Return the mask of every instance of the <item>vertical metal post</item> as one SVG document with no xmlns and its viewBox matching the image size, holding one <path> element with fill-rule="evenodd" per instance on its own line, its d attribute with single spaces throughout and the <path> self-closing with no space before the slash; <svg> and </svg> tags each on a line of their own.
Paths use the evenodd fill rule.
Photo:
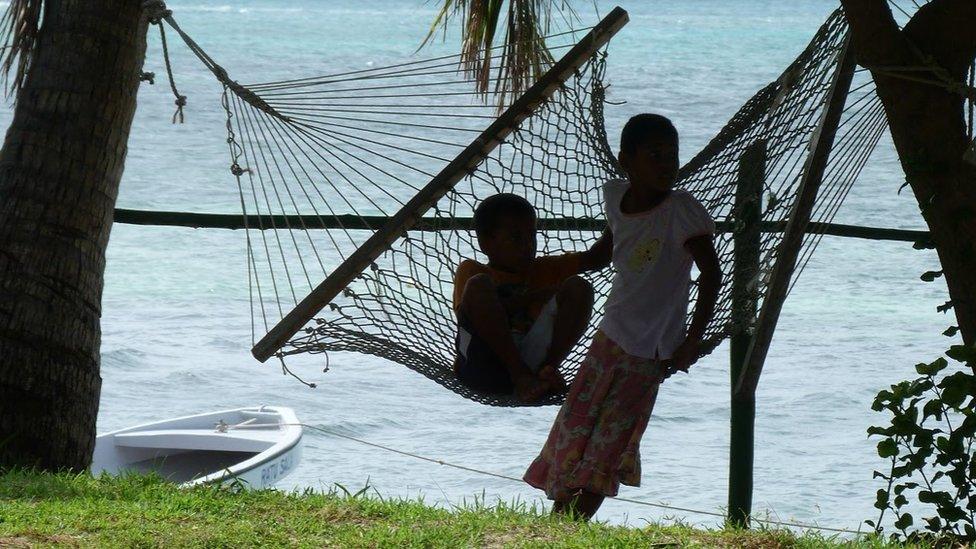
<svg viewBox="0 0 976 549">
<path fill-rule="evenodd" d="M 730 339 L 731 398 L 728 505 L 728 522 L 735 527 L 748 528 L 752 505 L 755 393 L 737 394 L 733 389 L 744 368 L 756 319 L 761 247 L 761 209 L 767 158 L 765 141 L 761 140 L 747 148 L 739 162 L 737 189 L 734 208 L 733 233 L 734 256 L 732 278 L 732 316 L 735 327 Z"/>
</svg>

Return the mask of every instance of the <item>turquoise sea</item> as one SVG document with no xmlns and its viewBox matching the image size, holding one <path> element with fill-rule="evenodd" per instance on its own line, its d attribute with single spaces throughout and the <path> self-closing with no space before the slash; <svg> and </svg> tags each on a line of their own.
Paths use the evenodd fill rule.
<svg viewBox="0 0 976 549">
<path fill-rule="evenodd" d="M 117 225 L 111 238 L 103 308 L 103 392 L 98 426 L 100 432 L 160 418 L 263 403 L 292 406 L 303 421 L 402 450 L 519 478 L 542 444 L 557 408 L 495 409 L 468 402 L 398 365 L 370 357 L 333 353 L 327 374 L 320 359 L 296 361 L 296 370 L 319 387 L 313 391 L 250 357 L 250 325 L 242 232 Z M 914 374 L 913 364 L 934 359 L 950 342 L 940 334 L 952 321 L 935 309 L 947 299 L 943 282 L 921 283 L 919 274 L 939 268 L 935 254 L 904 244 L 826 237 L 786 304 L 759 389 L 755 466 L 755 510 L 775 518 L 857 529 L 862 519 L 875 518 L 873 469 L 884 467 L 865 428 L 886 419 L 869 410 L 877 390 Z M 611 100 L 627 103 L 608 107 L 607 124 L 611 137 L 634 112 L 655 111 L 673 118 L 682 136 L 682 158 L 689 159 L 756 90 L 775 78 L 803 48 L 837 3 L 827 0 L 632 0 L 626 5 L 632 21 L 611 43 L 608 70 Z M 412 58 L 437 9 L 420 0 L 181 0 L 169 6 L 184 29 L 240 82 L 267 81 L 379 66 Z M 118 206 L 124 208 L 238 213 L 235 183 L 230 173 L 218 84 L 171 32 L 169 36 L 177 87 L 188 97 L 185 125 L 170 124 L 173 111 L 156 29 L 151 29 L 146 70 L 156 72 L 157 84 L 142 86 Z M 643 486 L 622 489 L 621 496 L 719 512 L 726 502 L 728 431 L 728 348 L 724 345 L 685 375 L 666 382 L 643 444 Z M 538 502 L 540 494 L 524 485 L 428 463 L 309 430 L 303 462 L 282 487 L 327 488 L 337 483 L 355 491 L 367 484 L 383 497 L 423 497 L 428 503 L 447 506 L 476 499 Z M 897 192 L 904 178 L 886 137 L 838 215 L 837 222 L 901 228 L 924 228 L 913 197 Z M 597 518 L 634 525 L 672 518 L 714 526 L 717 518 L 609 500 Z M 456 52 L 456 35 L 415 54 L 420 58 Z M 583 22 L 597 21 L 591 1 L 576 5 Z M 600 0 L 596 5 L 604 15 L 613 4 Z M 0 116 L 9 123 L 9 106 Z"/>
</svg>

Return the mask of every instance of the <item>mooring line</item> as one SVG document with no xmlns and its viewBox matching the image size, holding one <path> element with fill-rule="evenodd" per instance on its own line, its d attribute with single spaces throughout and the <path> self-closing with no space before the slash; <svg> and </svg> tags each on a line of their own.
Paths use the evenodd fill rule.
<svg viewBox="0 0 976 549">
<path fill-rule="evenodd" d="M 361 439 L 324 428 L 319 426 L 302 423 L 277 423 L 275 424 L 253 424 L 228 426 L 229 429 L 240 429 L 263 428 L 283 426 L 299 426 L 321 432 L 325 434 L 353 441 L 368 446 L 424 461 L 473 473 L 521 483 L 525 482 L 521 479 L 502 474 L 457 464 L 440 459 L 433 458 Z M 861 535 L 865 532 L 842 528 L 822 526 L 805 523 L 748 517 L 761 525 L 769 525 L 786 526 L 811 530 L 816 530 Z M 618 501 L 657 508 L 725 518 L 725 513 L 675 506 L 657 502 L 651 502 L 616 496 L 609 497 Z"/>
</svg>

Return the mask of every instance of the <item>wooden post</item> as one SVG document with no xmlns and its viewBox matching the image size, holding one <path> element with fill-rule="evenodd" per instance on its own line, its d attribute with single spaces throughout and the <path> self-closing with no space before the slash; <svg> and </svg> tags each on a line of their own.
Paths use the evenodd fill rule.
<svg viewBox="0 0 976 549">
<path fill-rule="evenodd" d="M 391 218 L 389 222 L 380 228 L 263 337 L 252 349 L 252 354 L 262 363 L 272 356 L 369 265 L 421 219 L 423 215 L 460 180 L 472 170 L 544 101 L 563 85 L 566 80 L 596 52 L 606 44 L 629 20 L 627 12 L 618 6 L 613 10 L 483 132 Z"/>
<path fill-rule="evenodd" d="M 765 141 L 761 140 L 747 148 L 740 160 L 736 196 L 734 208 L 733 235 L 734 255 L 732 277 L 732 316 L 735 327 L 730 339 L 730 391 L 731 395 L 728 511 L 728 522 L 737 527 L 748 528 L 752 502 L 755 393 L 738 394 L 733 390 L 745 364 L 757 313 L 758 281 L 760 265 L 762 197 L 764 187 L 767 155 Z"/>
<path fill-rule="evenodd" d="M 781 242 L 778 249 L 778 257 L 764 298 L 755 333 L 751 341 L 745 364 L 734 386 L 733 393 L 737 395 L 754 395 L 782 307 L 790 286 L 797 259 L 827 165 L 852 81 L 855 65 L 849 34 L 838 56 L 837 66 L 828 96 L 825 111 L 811 144 L 811 151 L 804 166 L 796 200 Z"/>
</svg>

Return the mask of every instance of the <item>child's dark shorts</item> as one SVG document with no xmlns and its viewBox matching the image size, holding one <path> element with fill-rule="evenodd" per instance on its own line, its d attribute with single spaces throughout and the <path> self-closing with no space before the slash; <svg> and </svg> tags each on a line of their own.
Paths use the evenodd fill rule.
<svg viewBox="0 0 976 549">
<path fill-rule="evenodd" d="M 458 333 L 455 340 L 456 352 L 455 372 L 459 381 L 475 391 L 494 394 L 511 394 L 514 390 L 514 384 L 508 371 L 496 353 L 490 349 L 486 342 L 476 335 L 465 318 L 461 317 L 458 322 Z"/>
<path fill-rule="evenodd" d="M 463 315 L 459 315 L 458 324 L 458 331 L 455 341 L 456 355 L 455 372 L 459 380 L 468 387 L 479 392 L 495 394 L 510 394 L 514 392 L 514 384 L 508 371 L 499 357 L 472 329 L 470 323 Z M 556 311 L 556 301 L 554 297 L 544 308 L 526 334 L 512 334 L 524 363 L 534 372 L 540 368 L 549 348 Z"/>
</svg>

